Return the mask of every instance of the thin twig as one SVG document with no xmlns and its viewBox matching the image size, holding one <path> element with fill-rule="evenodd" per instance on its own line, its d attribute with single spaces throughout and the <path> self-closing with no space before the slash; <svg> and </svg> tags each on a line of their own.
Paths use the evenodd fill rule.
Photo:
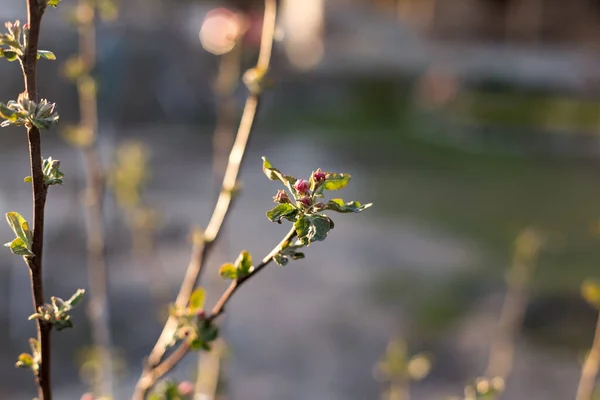
<svg viewBox="0 0 600 400">
<path fill-rule="evenodd" d="M 219 236 L 221 229 L 232 206 L 239 173 L 254 124 L 260 101 L 260 94 L 256 92 L 251 92 L 246 101 L 235 141 L 231 150 L 219 197 L 207 228 L 203 235 L 202 239 L 195 238 L 190 261 L 187 268 L 186 273 L 175 302 L 175 306 L 186 306 L 190 296 L 198 282 L 206 259 Z M 150 387 L 146 378 L 160 362 L 177 327 L 177 319 L 169 317 L 158 340 L 148 357 L 144 371 L 137 384 L 134 399 L 143 399 Z M 270 63 L 277 11 L 276 0 L 265 0 L 265 9 L 263 23 L 261 43 L 257 68 L 267 72 Z"/>
<path fill-rule="evenodd" d="M 32 247 L 33 257 L 28 257 L 27 261 L 30 271 L 33 301 L 35 312 L 44 304 L 43 275 L 43 250 L 44 228 L 44 215 L 47 191 L 44 181 L 40 132 L 36 126 L 27 126 L 29 146 L 33 197 L 33 240 Z M 43 9 L 36 0 L 27 0 L 27 14 L 29 29 L 26 52 L 21 63 L 25 84 L 25 92 L 30 100 L 37 101 L 36 75 L 38 45 Z M 50 343 L 52 326 L 38 318 L 37 323 L 37 338 L 41 346 L 41 358 L 39 370 L 36 376 L 39 400 L 51 400 L 52 396 L 51 387 L 51 350 Z"/>
<path fill-rule="evenodd" d="M 112 374 L 111 338 L 108 309 L 107 284 L 108 275 L 105 252 L 103 204 L 106 183 L 105 178 L 105 172 L 97 148 L 98 123 L 97 114 L 97 100 L 95 90 L 89 90 L 94 85 L 93 78 L 89 74 L 96 64 L 96 12 L 94 3 L 89 0 L 79 0 L 79 10 L 78 15 L 82 16 L 78 26 L 79 38 L 79 56 L 87 72 L 78 78 L 77 85 L 81 118 L 81 127 L 93 137 L 93 142 L 82 151 L 85 165 L 86 185 L 85 195 L 83 200 L 86 214 L 87 249 L 88 257 L 88 282 L 90 290 L 90 299 L 87 312 L 91 327 L 92 340 L 98 357 L 99 369 L 99 374 L 96 391 L 103 396 L 111 396 L 113 391 Z"/>
<path fill-rule="evenodd" d="M 286 244 L 290 242 L 297 235 L 294 227 L 291 229 L 277 246 L 255 267 L 251 273 L 239 279 L 234 280 L 225 291 L 214 307 L 211 312 L 206 318 L 208 321 L 212 321 L 224 313 L 226 304 L 229 302 L 235 292 L 246 282 L 256 275 L 268 265 L 272 262 L 276 254 L 280 252 Z M 156 381 L 170 371 L 183 359 L 190 347 L 189 341 L 184 341 L 178 346 L 176 350 L 154 368 L 150 370 L 148 374 L 142 377 L 137 385 L 145 389 L 144 393 L 154 385 Z M 143 397 L 134 397 L 134 399 L 143 399 Z"/>
<path fill-rule="evenodd" d="M 209 320 L 213 320 L 220 316 L 225 310 L 225 306 L 230 300 L 233 294 L 247 281 L 257 274 L 269 264 L 272 262 L 275 255 L 281 251 L 284 246 L 296 236 L 296 232 L 294 226 L 291 229 L 278 245 L 264 258 L 260 264 L 256 266 L 251 273 L 239 279 L 233 281 L 218 301 L 207 318 Z"/>
<path fill-rule="evenodd" d="M 538 233 L 531 229 L 526 229 L 517 237 L 513 263 L 509 271 L 507 292 L 504 301 L 498 325 L 491 346 L 486 374 L 487 378 L 500 378 L 504 383 L 509 377 L 514 363 L 515 341 L 522 325 L 524 316 L 529 300 L 528 287 L 532 277 L 542 241 Z"/>
<path fill-rule="evenodd" d="M 600 365 L 600 314 L 599 314 L 595 331 L 592 347 L 584 362 L 577 392 L 576 400 L 591 400 L 594 393 L 595 385 Z"/>
</svg>

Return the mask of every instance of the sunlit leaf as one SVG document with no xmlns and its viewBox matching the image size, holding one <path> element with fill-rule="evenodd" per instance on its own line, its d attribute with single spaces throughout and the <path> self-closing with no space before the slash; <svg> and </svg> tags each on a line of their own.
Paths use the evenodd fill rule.
<svg viewBox="0 0 600 400">
<path fill-rule="evenodd" d="M 360 212 L 372 206 L 372 203 L 362 205 L 359 201 L 353 201 L 345 203 L 342 199 L 336 198 L 337 199 L 332 199 L 325 205 L 324 210 L 331 210 L 342 213 L 352 213 L 350 212 L 356 213 Z"/>
<path fill-rule="evenodd" d="M 194 312 L 198 310 L 202 310 L 204 306 L 205 302 L 206 294 L 205 290 L 202 288 L 198 288 L 191 294 L 189 302 L 189 306 L 190 311 Z"/>
</svg>

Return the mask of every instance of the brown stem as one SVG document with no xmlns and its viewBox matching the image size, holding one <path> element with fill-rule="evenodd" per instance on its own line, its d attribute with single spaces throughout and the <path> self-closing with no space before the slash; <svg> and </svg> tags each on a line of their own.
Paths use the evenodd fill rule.
<svg viewBox="0 0 600 400">
<path fill-rule="evenodd" d="M 491 344 L 488 364 L 486 374 L 488 378 L 500 378 L 505 382 L 510 376 L 514 364 L 515 342 L 522 325 L 524 316 L 529 300 L 529 293 L 528 288 L 534 271 L 542 240 L 538 233 L 531 229 L 526 229 L 517 237 L 513 262 L 508 275 L 508 285 L 498 325 Z M 502 395 L 498 394 L 497 399 Z"/>
<path fill-rule="evenodd" d="M 282 240 L 254 269 L 250 274 L 242 278 L 233 281 L 223 294 L 207 317 L 207 320 L 212 321 L 224 313 L 226 304 L 229 302 L 233 295 L 243 284 L 256 275 L 269 264 L 272 262 L 276 254 L 280 252 L 284 246 L 296 236 L 295 228 L 292 228 Z M 174 368 L 184 357 L 189 349 L 189 342 L 183 341 L 174 352 L 169 355 L 166 359 L 144 374 L 138 383 L 134 400 L 143 399 L 146 393 L 156 382 L 159 379 Z"/>
<path fill-rule="evenodd" d="M 599 314 L 595 331 L 592 347 L 584 362 L 577 392 L 576 400 L 591 400 L 594 393 L 596 379 L 598 374 L 600 363 L 600 314 Z"/>
<path fill-rule="evenodd" d="M 281 251 L 284 246 L 296 236 L 296 232 L 294 226 L 291 229 L 278 245 L 265 257 L 259 265 L 255 266 L 254 270 L 249 274 L 239 279 L 234 280 L 219 299 L 207 319 L 213 320 L 220 316 L 225 311 L 225 307 L 235 292 L 247 281 L 257 274 L 269 264 L 272 262 L 275 255 Z"/>
<path fill-rule="evenodd" d="M 43 276 L 43 252 L 44 214 L 47 191 L 42 168 L 42 156 L 40 132 L 38 128 L 29 125 L 27 129 L 29 146 L 33 197 L 33 236 L 32 251 L 35 256 L 27 258 L 27 263 L 30 268 L 30 273 L 34 308 L 36 312 L 44 303 Z M 25 84 L 25 92 L 30 100 L 37 101 L 36 77 L 37 55 L 40 29 L 43 11 L 36 0 L 27 0 L 27 12 L 29 28 L 27 47 L 21 63 Z M 41 347 L 41 358 L 39 370 L 36 376 L 39 400 L 51 400 L 52 396 L 51 389 L 51 349 L 50 345 L 51 331 L 51 325 L 36 318 L 37 324 L 37 337 Z"/>
<path fill-rule="evenodd" d="M 219 197 L 207 228 L 202 239 L 195 238 L 191 259 L 175 303 L 178 306 L 185 306 L 194 288 L 198 282 L 207 257 L 219 236 L 223 225 L 234 200 L 234 196 L 239 173 L 254 124 L 260 101 L 260 94 L 253 92 L 247 98 L 234 144 L 231 150 Z M 158 379 L 152 371 L 158 367 L 176 330 L 177 322 L 175 318 L 169 317 L 158 340 L 148 357 L 144 371 L 137 384 L 133 399 L 140 400 L 144 399 L 148 391 Z M 265 0 L 265 8 L 261 44 L 257 68 L 267 71 L 270 63 L 277 11 L 276 0 Z M 181 356 L 185 355 L 187 349 Z"/>
<path fill-rule="evenodd" d="M 81 127 L 86 130 L 94 139 L 91 145 L 83 150 L 86 180 L 86 187 L 84 199 L 84 208 L 86 216 L 86 225 L 88 264 L 88 279 L 90 291 L 90 300 L 88 304 L 87 314 L 91 325 L 92 339 L 96 351 L 98 355 L 100 368 L 96 389 L 100 395 L 108 396 L 112 395 L 112 366 L 110 326 L 108 316 L 107 280 L 108 276 L 105 252 L 105 248 L 103 212 L 103 203 L 105 188 L 105 172 L 97 148 L 97 104 L 95 91 L 89 89 L 94 79 L 88 74 L 94 67 L 96 56 L 96 30 L 95 26 L 96 16 L 94 3 L 89 0 L 80 0 L 78 5 L 81 17 L 78 28 L 79 36 L 80 57 L 88 73 L 82 75 L 77 82 L 81 120 Z"/>
</svg>

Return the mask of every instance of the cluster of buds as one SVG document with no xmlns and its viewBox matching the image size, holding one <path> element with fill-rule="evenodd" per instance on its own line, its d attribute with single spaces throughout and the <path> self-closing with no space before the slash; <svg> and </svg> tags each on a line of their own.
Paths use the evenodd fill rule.
<svg viewBox="0 0 600 400">
<path fill-rule="evenodd" d="M 38 308 L 38 312 L 30 316 L 28 320 L 39 319 L 53 326 L 59 331 L 63 329 L 73 327 L 73 322 L 72 324 L 69 313 L 83 298 L 85 291 L 84 289 L 78 289 L 77 291 L 69 300 L 65 301 L 57 297 L 51 297 L 51 304 L 44 304 Z"/>
<path fill-rule="evenodd" d="M 0 103 L 0 117 L 6 120 L 0 124 L 0 127 L 5 127 L 11 125 L 24 125 L 29 128 L 34 126 L 40 129 L 49 129 L 52 124 L 58 121 L 59 117 L 55 110 L 55 103 L 49 103 L 46 99 L 42 99 L 39 103 L 29 99 L 25 92 L 19 95 L 17 101 L 11 100 L 6 104 Z"/>
<path fill-rule="evenodd" d="M 322 184 L 326 181 L 327 175 L 320 168 L 312 173 L 310 180 L 302 179 L 296 180 L 292 186 L 295 191 L 296 206 L 308 209 L 313 206 L 317 208 L 323 208 L 323 203 L 318 203 L 314 204 L 314 198 Z M 284 204 L 291 204 L 292 202 L 287 193 L 283 190 L 278 190 L 277 194 L 273 197 L 275 203 Z"/>
</svg>

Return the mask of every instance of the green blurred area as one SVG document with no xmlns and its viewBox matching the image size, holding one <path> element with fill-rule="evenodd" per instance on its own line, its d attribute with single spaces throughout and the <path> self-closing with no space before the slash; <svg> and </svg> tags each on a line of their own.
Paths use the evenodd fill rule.
<svg viewBox="0 0 600 400">
<path fill-rule="evenodd" d="M 400 83 L 374 78 L 353 81 L 340 107 L 311 107 L 309 103 L 299 112 L 276 111 L 267 119 L 277 133 L 288 131 L 291 125 L 297 132 L 306 132 L 340 157 L 363 167 L 362 175 L 370 177 L 369 182 L 361 182 L 369 199 L 377 205 L 372 212 L 386 218 L 415 217 L 449 235 L 465 238 L 482 249 L 486 260 L 477 270 L 455 276 L 440 284 L 426 281 L 424 277 L 400 271 L 375 277 L 372 285 L 374 296 L 382 304 L 409 304 L 422 334 L 428 332 L 434 335 L 452 324 L 489 288 L 502 289 L 504 273 L 511 263 L 513 240 L 523 228 L 536 227 L 547 236 L 533 284 L 535 298 L 562 296 L 578 301 L 581 283 L 585 278 L 599 275 L 600 247 L 597 224 L 600 213 L 600 188 L 597 171 L 600 166 L 598 160 L 574 153 L 556 155 L 538 146 L 539 141 L 552 142 L 559 136 L 570 135 L 569 140 L 576 141 L 583 136 L 593 136 L 600 126 L 600 101 L 572 96 L 538 93 L 510 88 L 466 88 L 443 106 L 429 109 L 419 106 L 416 100 L 414 82 Z M 453 132 L 460 132 L 468 124 L 494 127 L 498 132 L 488 141 L 485 128 L 459 140 L 454 139 Z M 416 288 L 434 288 L 421 296 Z M 505 142 L 518 151 L 506 152 Z M 477 147 L 469 146 L 470 141 L 480 141 Z M 576 341 L 589 339 L 583 333 Z"/>
</svg>

